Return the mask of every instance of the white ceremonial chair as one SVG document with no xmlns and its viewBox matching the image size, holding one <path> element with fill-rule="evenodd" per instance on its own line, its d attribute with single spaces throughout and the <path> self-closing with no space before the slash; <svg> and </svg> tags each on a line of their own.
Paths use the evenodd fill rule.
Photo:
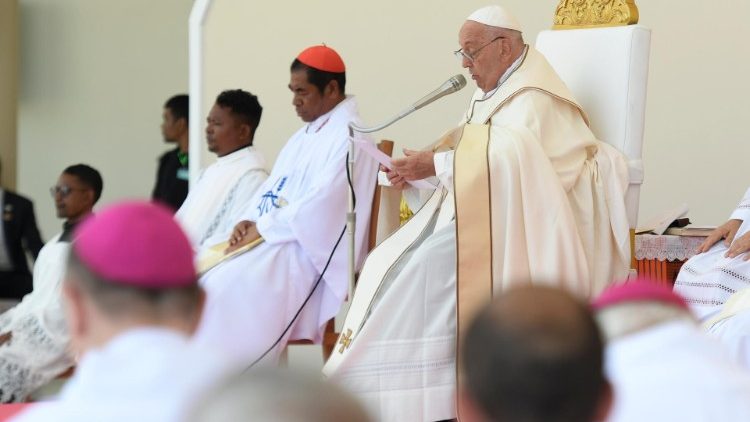
<svg viewBox="0 0 750 422">
<path fill-rule="evenodd" d="M 641 25 L 628 26 L 549 30 L 542 31 L 537 38 L 536 47 L 546 58 L 572 92 L 589 117 L 592 131 L 598 139 L 611 145 L 623 153 L 628 158 L 629 186 L 626 195 L 627 214 L 631 231 L 631 268 L 635 267 L 633 258 L 634 236 L 638 216 L 640 189 L 644 176 L 642 155 L 651 30 Z"/>
</svg>

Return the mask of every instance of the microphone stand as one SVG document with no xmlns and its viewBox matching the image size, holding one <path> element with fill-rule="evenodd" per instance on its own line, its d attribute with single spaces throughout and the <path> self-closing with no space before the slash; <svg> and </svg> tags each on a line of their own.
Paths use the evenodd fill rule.
<svg viewBox="0 0 750 422">
<path fill-rule="evenodd" d="M 349 282 L 348 297 L 351 302 L 353 297 L 356 279 L 355 275 L 356 271 L 355 246 L 356 213 L 354 205 L 354 156 L 356 148 L 354 141 L 354 133 L 357 132 L 362 134 L 373 133 L 388 127 L 417 110 L 419 108 L 413 106 L 408 108 L 389 120 L 379 125 L 367 128 L 359 126 L 352 122 L 348 124 L 349 132 L 349 156 L 347 164 L 351 181 L 352 187 L 349 193 L 348 203 L 347 224 L 347 235 L 349 242 L 349 248 L 348 252 L 349 256 L 348 275 Z"/>
<path fill-rule="evenodd" d="M 464 76 L 459 74 L 452 77 L 437 89 L 422 98 L 412 105 L 389 120 L 379 125 L 367 128 L 359 126 L 352 122 L 348 124 L 349 132 L 349 156 L 347 165 L 351 182 L 351 188 L 349 198 L 349 210 L 347 214 L 347 231 L 349 242 L 349 287 L 348 294 L 349 300 L 353 299 L 355 280 L 355 235 L 356 213 L 354 207 L 354 155 L 355 151 L 354 138 L 354 132 L 363 133 L 372 133 L 388 127 L 417 110 L 444 96 L 455 92 L 463 88 L 466 84 L 466 80 Z"/>
</svg>

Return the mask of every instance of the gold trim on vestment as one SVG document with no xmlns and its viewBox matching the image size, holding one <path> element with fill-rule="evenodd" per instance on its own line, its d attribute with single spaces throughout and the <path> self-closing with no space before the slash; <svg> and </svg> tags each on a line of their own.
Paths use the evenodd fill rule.
<svg viewBox="0 0 750 422">
<path fill-rule="evenodd" d="M 462 338 L 476 314 L 485 306 L 491 302 L 493 285 L 492 253 L 491 193 L 488 151 L 490 136 L 490 124 L 466 124 L 454 155 L 454 193 L 456 224 L 456 257 L 457 261 L 456 274 L 456 361 L 459 362 L 459 348 L 462 343 Z M 461 373 L 457 372 L 457 385 L 461 383 Z M 460 419 L 460 408 L 456 409 Z"/>
<path fill-rule="evenodd" d="M 588 117 L 584 110 L 576 103 L 570 100 L 544 89 L 536 87 L 523 87 L 512 93 L 505 99 L 500 103 L 494 109 L 484 123 L 489 124 L 491 119 L 500 109 L 512 99 L 519 94 L 526 91 L 531 90 L 542 92 L 571 105 L 577 109 L 581 115 L 586 125 L 590 128 L 590 125 Z"/>
</svg>

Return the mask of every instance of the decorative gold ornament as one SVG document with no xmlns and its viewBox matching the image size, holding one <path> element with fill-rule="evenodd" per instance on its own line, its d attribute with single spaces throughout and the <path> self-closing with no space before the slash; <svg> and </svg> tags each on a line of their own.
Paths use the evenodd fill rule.
<svg viewBox="0 0 750 422">
<path fill-rule="evenodd" d="M 350 347 L 352 340 L 352 336 L 353 332 L 351 329 L 347 329 L 346 333 L 342 333 L 338 342 L 341 346 L 339 349 L 339 354 L 343 354 L 346 349 L 346 348 Z"/>
<path fill-rule="evenodd" d="M 560 0 L 555 13 L 553 29 L 569 29 L 595 27 L 621 26 L 635 24 L 637 23 L 639 18 L 638 9 L 634 0 Z"/>
<path fill-rule="evenodd" d="M 409 208 L 408 204 L 403 196 L 402 197 L 400 203 L 400 210 L 399 214 L 400 220 L 400 225 L 402 225 L 406 223 L 413 215 L 413 211 Z"/>
</svg>

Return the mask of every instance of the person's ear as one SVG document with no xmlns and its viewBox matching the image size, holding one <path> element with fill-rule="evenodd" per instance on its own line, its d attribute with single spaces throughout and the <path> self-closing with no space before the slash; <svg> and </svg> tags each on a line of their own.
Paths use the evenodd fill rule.
<svg viewBox="0 0 750 422">
<path fill-rule="evenodd" d="M 332 81 L 329 81 L 325 88 L 324 92 L 325 96 L 330 97 L 336 97 L 339 91 L 338 82 L 334 80 L 330 80 Z"/>
<path fill-rule="evenodd" d="M 594 416 L 594 421 L 598 422 L 601 421 L 606 421 L 614 405 L 615 395 L 613 386 L 608 382 L 610 381 L 605 380 L 600 395 L 599 401 L 596 408 Z"/>
<path fill-rule="evenodd" d="M 89 188 L 85 190 L 86 199 L 90 205 L 92 209 L 96 202 L 94 190 Z"/>
<path fill-rule="evenodd" d="M 85 340 L 89 330 L 88 317 L 88 313 L 83 295 L 79 287 L 69 280 L 70 274 L 67 274 L 62 286 L 62 295 L 64 311 L 69 332 L 71 339 L 71 343 L 74 354 L 78 355 L 85 351 Z"/>
<path fill-rule="evenodd" d="M 201 288 L 199 288 L 199 295 L 195 311 L 190 322 L 190 333 L 193 334 L 197 329 L 202 318 L 203 313 L 206 301 L 206 295 L 205 291 Z"/>
<path fill-rule="evenodd" d="M 242 140 L 252 140 L 253 135 L 253 131 L 252 127 L 248 124 L 243 122 L 240 126 L 240 136 Z"/>
<path fill-rule="evenodd" d="M 178 120 L 177 118 L 176 124 L 179 131 L 187 131 L 189 127 L 187 120 L 184 118 L 179 118 Z"/>
<path fill-rule="evenodd" d="M 506 38 L 502 38 L 499 40 L 501 43 L 501 49 L 502 53 L 501 53 L 503 57 L 509 57 L 512 53 L 512 48 L 510 40 Z"/>
<path fill-rule="evenodd" d="M 465 387 L 458 390 L 457 394 L 457 403 L 461 410 L 460 420 L 463 422 L 480 422 L 489 420 L 476 401 L 472 397 Z"/>
</svg>

